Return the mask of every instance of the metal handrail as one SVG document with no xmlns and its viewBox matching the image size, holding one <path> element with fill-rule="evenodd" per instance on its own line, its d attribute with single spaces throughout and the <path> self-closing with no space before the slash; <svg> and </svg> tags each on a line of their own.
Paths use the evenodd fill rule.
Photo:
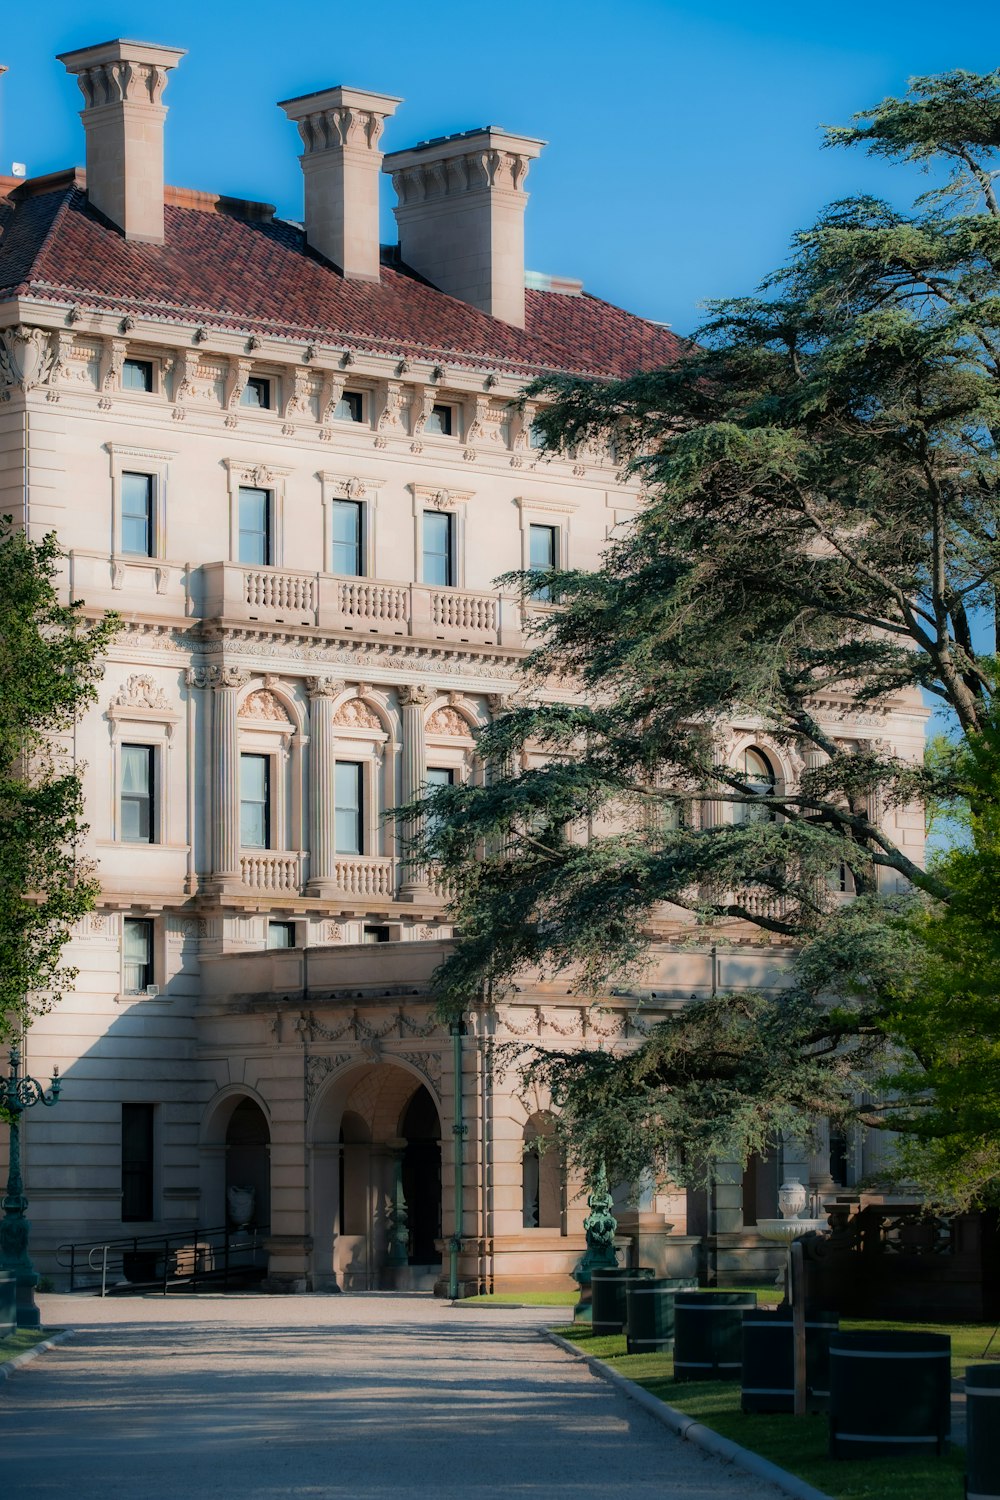
<svg viewBox="0 0 1000 1500">
<path fill-rule="evenodd" d="M 108 1272 L 124 1271 L 126 1256 L 147 1252 L 155 1255 L 154 1265 L 162 1258 L 162 1269 L 145 1281 L 128 1282 L 135 1286 L 160 1285 L 165 1296 L 171 1285 L 197 1286 L 199 1282 L 219 1282 L 227 1286 L 232 1276 L 252 1268 L 259 1252 L 263 1250 L 262 1237 L 268 1233 L 268 1226 L 259 1226 L 249 1230 L 233 1229 L 226 1225 L 218 1227 L 78 1242 L 65 1242 L 56 1248 L 56 1264 L 70 1272 L 70 1291 L 77 1291 L 77 1277 L 86 1268 L 93 1273 L 101 1272 L 101 1296 L 106 1296 Z M 192 1248 L 190 1273 L 178 1273 L 175 1251 Z M 207 1270 L 201 1263 L 204 1249 L 223 1255 L 221 1268 L 213 1263 Z M 100 1256 L 100 1265 L 95 1264 L 95 1256 Z"/>
</svg>

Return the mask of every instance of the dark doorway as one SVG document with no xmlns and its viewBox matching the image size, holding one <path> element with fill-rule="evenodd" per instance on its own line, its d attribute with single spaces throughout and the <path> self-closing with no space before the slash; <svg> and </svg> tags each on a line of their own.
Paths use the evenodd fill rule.
<svg viewBox="0 0 1000 1500">
<path fill-rule="evenodd" d="M 410 1264 L 425 1266 L 433 1264 L 441 1258 L 434 1242 L 441 1236 L 441 1173 L 440 1122 L 435 1105 L 426 1087 L 421 1086 L 411 1099 L 404 1114 L 400 1133 L 406 1141 L 402 1164 L 402 1186 L 407 1207 Z"/>
<path fill-rule="evenodd" d="M 252 1099 L 244 1098 L 235 1107 L 229 1121 L 226 1134 L 226 1180 L 227 1200 L 225 1217 L 232 1221 L 233 1215 L 229 1201 L 229 1188 L 251 1188 L 253 1192 L 253 1209 L 249 1223 L 256 1228 L 268 1227 L 270 1218 L 269 1129 L 264 1113 Z"/>
</svg>

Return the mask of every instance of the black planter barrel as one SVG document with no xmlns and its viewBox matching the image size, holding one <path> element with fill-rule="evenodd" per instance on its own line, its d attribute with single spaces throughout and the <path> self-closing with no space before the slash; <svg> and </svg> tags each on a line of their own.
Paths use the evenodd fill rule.
<svg viewBox="0 0 1000 1500">
<path fill-rule="evenodd" d="M 966 1491 L 968 1500 L 992 1500 L 1000 1495 L 1000 1367 L 993 1365 L 976 1365 L 967 1367 L 965 1380 L 967 1433 L 966 1446 Z"/>
<path fill-rule="evenodd" d="M 647 1279 L 653 1276 L 653 1268 L 596 1268 L 592 1273 L 591 1285 L 592 1293 L 592 1332 L 600 1336 L 620 1334 L 623 1330 L 626 1318 L 626 1285 L 629 1280 Z"/>
<path fill-rule="evenodd" d="M 679 1291 L 697 1290 L 698 1284 L 694 1279 L 654 1277 L 643 1281 L 630 1280 L 626 1287 L 626 1333 L 628 1354 L 672 1350 L 674 1342 L 674 1299 Z"/>
<path fill-rule="evenodd" d="M 756 1293 L 706 1291 L 678 1293 L 675 1299 L 674 1377 L 678 1380 L 739 1380 L 742 1368 L 742 1318 L 744 1311 L 757 1307 Z"/>
<path fill-rule="evenodd" d="M 840 1332 L 830 1335 L 830 1456 L 834 1458 L 867 1458 L 944 1451 L 950 1430 L 951 1342 L 947 1335 L 910 1332 Z"/>
<path fill-rule="evenodd" d="M 792 1413 L 794 1409 L 794 1340 L 791 1308 L 769 1309 L 757 1308 L 743 1314 L 742 1347 L 743 1352 L 741 1406 L 744 1412 Z M 837 1315 L 806 1309 L 806 1367 L 807 1411 L 825 1411 L 829 1401 L 829 1339 L 838 1329 Z"/>
<path fill-rule="evenodd" d="M 624 1322 L 624 1282 L 627 1271 L 623 1268 L 594 1268 L 591 1277 L 592 1309 L 592 1330 L 595 1335 L 606 1335 L 620 1333 Z"/>
</svg>

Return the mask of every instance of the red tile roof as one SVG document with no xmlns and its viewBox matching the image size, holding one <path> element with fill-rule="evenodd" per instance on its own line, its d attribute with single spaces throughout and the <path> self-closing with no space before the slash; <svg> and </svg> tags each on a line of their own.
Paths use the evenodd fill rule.
<svg viewBox="0 0 1000 1500">
<path fill-rule="evenodd" d="M 30 185 L 0 180 L 0 300 L 15 295 L 213 327 L 465 365 L 529 372 L 552 369 L 621 377 L 675 361 L 686 343 L 668 330 L 592 297 L 526 290 L 526 329 L 517 329 L 435 289 L 401 265 L 385 264 L 379 285 L 349 280 L 306 247 L 300 227 L 268 217 L 263 208 L 168 189 L 163 247 L 131 243 L 89 207 L 78 174 L 67 173 Z"/>
</svg>

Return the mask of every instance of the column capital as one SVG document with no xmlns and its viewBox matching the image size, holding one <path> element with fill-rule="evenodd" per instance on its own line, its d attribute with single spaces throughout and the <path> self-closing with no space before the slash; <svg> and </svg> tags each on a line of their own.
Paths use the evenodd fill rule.
<svg viewBox="0 0 1000 1500">
<path fill-rule="evenodd" d="M 346 690 L 347 685 L 345 681 L 329 677 L 309 677 L 305 679 L 307 692 L 310 698 L 326 698 L 331 699 L 338 696 Z"/>
<path fill-rule="evenodd" d="M 433 700 L 437 695 L 436 690 L 424 684 L 403 684 L 397 689 L 400 702 L 403 707 L 424 706 Z"/>
<path fill-rule="evenodd" d="M 251 679 L 250 673 L 230 665 L 213 665 L 206 669 L 205 678 L 206 684 L 215 689 L 239 689 L 247 685 Z"/>
</svg>

